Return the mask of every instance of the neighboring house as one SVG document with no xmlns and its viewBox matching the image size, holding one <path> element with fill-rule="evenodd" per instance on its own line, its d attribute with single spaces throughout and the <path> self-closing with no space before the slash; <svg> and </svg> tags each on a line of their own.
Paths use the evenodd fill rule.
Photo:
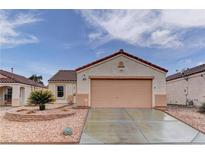
<svg viewBox="0 0 205 154">
<path fill-rule="evenodd" d="M 49 89 L 53 91 L 56 96 L 57 102 L 62 103 L 60 102 L 66 103 L 70 101 L 74 102 L 78 106 L 101 107 L 126 107 L 130 108 L 134 107 L 143 108 L 149 108 L 157 106 L 166 106 L 166 76 L 167 70 L 163 68 L 132 55 L 125 52 L 121 49 L 120 51 L 111 55 L 83 66 L 72 71 L 61 70 L 49 80 Z"/>
<path fill-rule="evenodd" d="M 175 104 L 186 105 L 186 101 L 187 102 L 193 101 L 195 106 L 196 104 L 197 106 L 204 102 L 205 102 L 205 64 L 203 64 L 183 71 L 169 76 L 166 78 L 167 84 L 167 103 L 170 104 Z"/>
<path fill-rule="evenodd" d="M 49 89 L 53 92 L 56 98 L 58 103 L 63 103 L 74 102 L 74 96 L 76 92 L 76 85 L 77 75 L 75 71 L 73 70 L 59 70 L 53 77 L 49 79 L 49 83 L 48 88 Z"/>
<path fill-rule="evenodd" d="M 36 90 L 45 88 L 44 86 L 33 81 L 23 76 L 18 75 L 11 72 L 3 71 L 5 70 L 0 70 L 0 105 L 5 105 L 18 106 L 25 105 L 30 94 L 30 92 Z"/>
</svg>

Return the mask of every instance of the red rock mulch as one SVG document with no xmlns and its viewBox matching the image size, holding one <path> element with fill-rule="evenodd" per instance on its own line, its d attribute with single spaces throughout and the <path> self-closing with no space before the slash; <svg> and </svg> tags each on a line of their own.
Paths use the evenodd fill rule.
<svg viewBox="0 0 205 154">
<path fill-rule="evenodd" d="M 0 143 L 18 143 L 29 144 L 27 143 L 37 144 L 41 143 L 42 144 L 52 144 L 56 143 L 60 144 L 65 143 L 63 144 L 72 143 L 78 143 L 84 126 L 84 122 L 85 122 L 88 109 L 76 109 L 76 113 L 70 116 L 62 118 L 52 120 L 48 121 L 36 121 L 24 122 L 10 121 L 6 119 L 3 118 L 4 115 L 6 111 L 0 111 Z M 73 134 L 70 136 L 65 136 L 63 135 L 63 131 L 65 127 L 69 127 L 73 129 Z"/>
<path fill-rule="evenodd" d="M 190 108 L 191 107 L 179 106 L 169 106 L 164 110 L 162 111 L 166 112 L 171 115 L 182 121 L 198 130 L 204 133 L 205 133 L 205 114 L 200 113 L 197 111 L 198 109 L 194 107 Z"/>
</svg>

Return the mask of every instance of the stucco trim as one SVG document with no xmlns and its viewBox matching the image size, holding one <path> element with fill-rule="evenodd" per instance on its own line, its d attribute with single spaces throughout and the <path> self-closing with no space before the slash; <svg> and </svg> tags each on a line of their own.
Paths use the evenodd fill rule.
<svg viewBox="0 0 205 154">
<path fill-rule="evenodd" d="M 92 80 L 99 80 L 97 79 L 102 80 L 100 79 L 109 80 L 147 80 L 145 79 L 149 80 L 153 80 L 154 78 L 154 76 L 90 76 L 88 77 Z"/>
<path fill-rule="evenodd" d="M 164 74 L 165 74 L 169 71 L 164 71 L 160 69 L 159 69 L 147 64 L 137 60 L 131 57 L 124 55 L 123 56 L 137 63 L 145 66 L 149 68 Z"/>
<path fill-rule="evenodd" d="M 95 61 L 83 66 L 76 69 L 75 71 L 78 72 L 83 72 L 81 71 L 86 70 L 97 65 L 101 64 L 114 58 L 122 55 L 134 60 L 140 63 L 141 64 L 145 65 L 149 67 L 160 71 L 161 72 L 165 73 L 169 71 L 161 67 L 151 63 L 140 58 L 133 55 L 127 53 L 122 50 L 120 50 L 120 51 L 108 56 L 101 59 Z"/>
<path fill-rule="evenodd" d="M 77 68 L 76 71 L 77 73 L 81 73 L 82 72 L 93 68 L 105 63 L 110 61 L 116 58 L 121 56 L 122 55 L 117 55 L 113 57 L 110 57 L 110 58 L 99 62 L 95 64 L 91 65 L 90 66 L 79 70 Z"/>
<path fill-rule="evenodd" d="M 77 73 L 81 73 L 82 72 L 93 68 L 103 64 L 119 57 L 122 56 L 126 58 L 135 62 L 136 63 L 140 64 L 149 68 L 150 69 L 152 69 L 156 71 L 164 74 L 168 73 L 164 71 L 163 71 L 149 65 L 139 61 L 139 60 L 134 59 L 131 57 L 121 54 L 117 55 L 108 59 L 102 61 L 92 65 L 81 70 L 76 70 Z"/>
</svg>

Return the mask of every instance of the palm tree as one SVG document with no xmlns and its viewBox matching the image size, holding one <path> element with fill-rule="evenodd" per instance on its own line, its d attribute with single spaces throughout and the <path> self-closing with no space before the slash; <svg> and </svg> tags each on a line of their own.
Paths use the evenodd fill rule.
<svg viewBox="0 0 205 154">
<path fill-rule="evenodd" d="M 28 101 L 32 104 L 36 104 L 36 105 L 38 104 L 39 105 L 39 109 L 41 110 L 45 110 L 45 105 L 46 103 L 50 103 L 55 101 L 55 98 L 52 92 L 48 90 L 39 90 L 31 92 L 30 97 L 29 96 Z"/>
<path fill-rule="evenodd" d="M 40 74 L 39 76 L 35 74 L 34 74 L 30 77 L 29 78 L 29 79 L 34 81 L 35 82 L 39 83 L 43 85 L 43 81 L 42 83 L 43 78 Z"/>
</svg>

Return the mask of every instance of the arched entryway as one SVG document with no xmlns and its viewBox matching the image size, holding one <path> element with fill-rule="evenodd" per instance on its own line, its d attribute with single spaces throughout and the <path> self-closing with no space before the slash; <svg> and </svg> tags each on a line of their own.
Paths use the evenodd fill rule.
<svg viewBox="0 0 205 154">
<path fill-rule="evenodd" d="M 12 105 L 12 96 L 13 92 L 12 87 L 8 86 L 1 86 L 0 89 L 0 105 L 8 105 L 8 106 Z"/>
</svg>

